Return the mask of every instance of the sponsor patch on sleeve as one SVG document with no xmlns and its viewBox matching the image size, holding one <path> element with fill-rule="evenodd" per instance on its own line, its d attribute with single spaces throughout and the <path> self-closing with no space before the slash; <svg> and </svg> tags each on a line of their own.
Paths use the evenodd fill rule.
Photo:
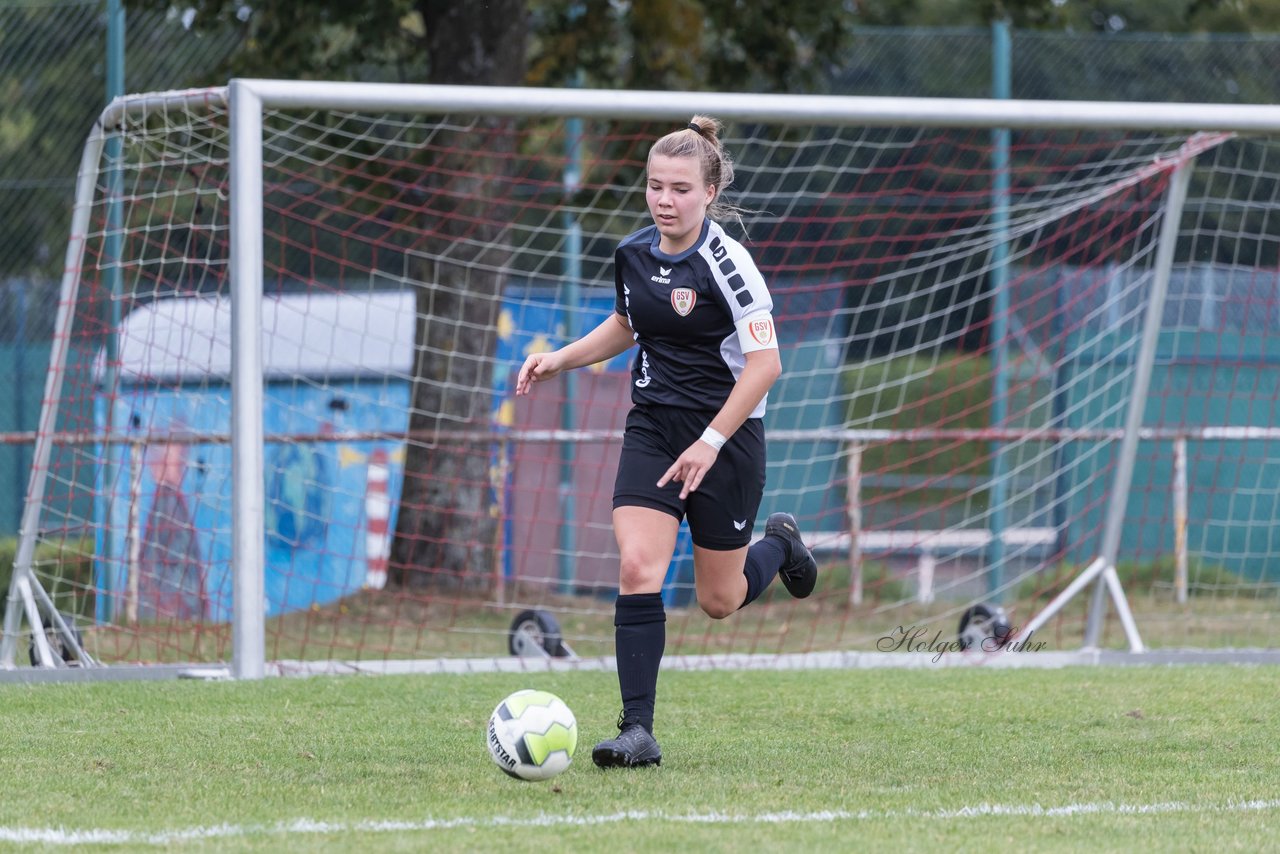
<svg viewBox="0 0 1280 854">
<path fill-rule="evenodd" d="M 741 349 L 744 354 L 755 351 L 778 348 L 777 337 L 773 317 L 769 314 L 755 314 L 743 318 L 737 322 L 737 328 Z"/>
</svg>

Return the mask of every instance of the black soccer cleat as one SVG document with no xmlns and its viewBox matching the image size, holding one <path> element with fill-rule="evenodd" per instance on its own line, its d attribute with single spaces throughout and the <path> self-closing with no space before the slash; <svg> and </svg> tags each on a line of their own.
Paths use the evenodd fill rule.
<svg viewBox="0 0 1280 854">
<path fill-rule="evenodd" d="M 790 513 L 778 512 L 768 516 L 765 531 L 765 536 L 775 535 L 787 542 L 788 558 L 779 570 L 778 574 L 789 593 L 795 598 L 806 598 L 814 591 L 817 578 L 817 564 L 812 554 L 801 538 L 795 518 Z"/>
<path fill-rule="evenodd" d="M 596 745 L 592 752 L 593 763 L 602 768 L 623 768 L 638 767 L 661 764 L 661 749 L 652 735 L 639 723 L 630 723 L 625 725 L 620 725 L 621 731 L 616 738 L 603 741 Z"/>
</svg>

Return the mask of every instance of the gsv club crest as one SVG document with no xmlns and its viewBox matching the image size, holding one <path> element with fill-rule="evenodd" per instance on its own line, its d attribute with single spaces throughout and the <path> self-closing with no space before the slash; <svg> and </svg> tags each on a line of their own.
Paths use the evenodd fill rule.
<svg viewBox="0 0 1280 854">
<path fill-rule="evenodd" d="M 694 290 L 690 288 L 677 288 L 672 290 L 670 298 L 673 307 L 676 313 L 683 317 L 688 315 L 692 310 L 696 302 L 696 294 Z"/>
</svg>

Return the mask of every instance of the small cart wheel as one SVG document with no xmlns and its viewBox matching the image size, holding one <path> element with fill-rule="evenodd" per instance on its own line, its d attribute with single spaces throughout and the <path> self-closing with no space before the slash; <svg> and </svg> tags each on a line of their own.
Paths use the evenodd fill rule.
<svg viewBox="0 0 1280 854">
<path fill-rule="evenodd" d="M 543 609 L 529 609 L 519 613 L 512 622 L 509 634 L 509 650 L 512 655 L 524 657 L 533 656 L 565 657 L 560 625 L 552 614 Z"/>
<path fill-rule="evenodd" d="M 68 628 L 72 639 L 68 639 L 57 627 L 56 624 L 51 623 L 44 628 L 44 633 L 51 650 L 55 658 L 59 658 L 65 663 L 73 665 L 79 664 L 75 650 L 77 648 L 84 649 L 81 635 L 71 616 L 66 614 L 59 614 Z M 41 663 L 38 656 L 36 639 L 33 633 L 30 640 L 29 653 L 32 666 L 40 666 Z"/>
<path fill-rule="evenodd" d="M 958 642 L 961 649 L 974 649 L 985 652 L 994 652 L 1003 647 L 1010 638 L 1012 628 L 1002 607 L 980 603 L 969 607 L 961 616 L 958 633 Z"/>
</svg>

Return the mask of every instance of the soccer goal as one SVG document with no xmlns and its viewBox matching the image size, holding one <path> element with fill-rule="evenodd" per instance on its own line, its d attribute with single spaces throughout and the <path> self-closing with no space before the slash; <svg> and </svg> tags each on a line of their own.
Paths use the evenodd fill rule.
<svg viewBox="0 0 1280 854">
<path fill-rule="evenodd" d="M 1280 646 L 1280 189 L 1280 107 L 863 98 L 447 87 L 239 80 L 224 88 L 123 97 L 103 112 L 86 145 L 30 482 L 5 611 L 0 666 L 66 674 L 223 668 L 235 674 L 608 665 L 617 569 L 610 519 L 613 475 L 629 393 L 628 356 L 574 373 L 515 400 L 512 379 L 527 352 L 568 342 L 613 311 L 612 253 L 618 239 L 647 223 L 642 181 L 648 144 L 700 112 L 724 119 L 744 234 L 773 292 L 785 374 L 770 394 L 768 486 L 762 512 L 792 511 L 823 568 L 815 596 L 794 602 L 779 587 L 728 620 L 712 621 L 697 608 L 690 544 L 683 533 L 664 586 L 671 666 L 826 666 L 901 659 L 981 664 L 1095 650 L 1150 654 L 1189 648 L 1267 657 Z"/>
</svg>

